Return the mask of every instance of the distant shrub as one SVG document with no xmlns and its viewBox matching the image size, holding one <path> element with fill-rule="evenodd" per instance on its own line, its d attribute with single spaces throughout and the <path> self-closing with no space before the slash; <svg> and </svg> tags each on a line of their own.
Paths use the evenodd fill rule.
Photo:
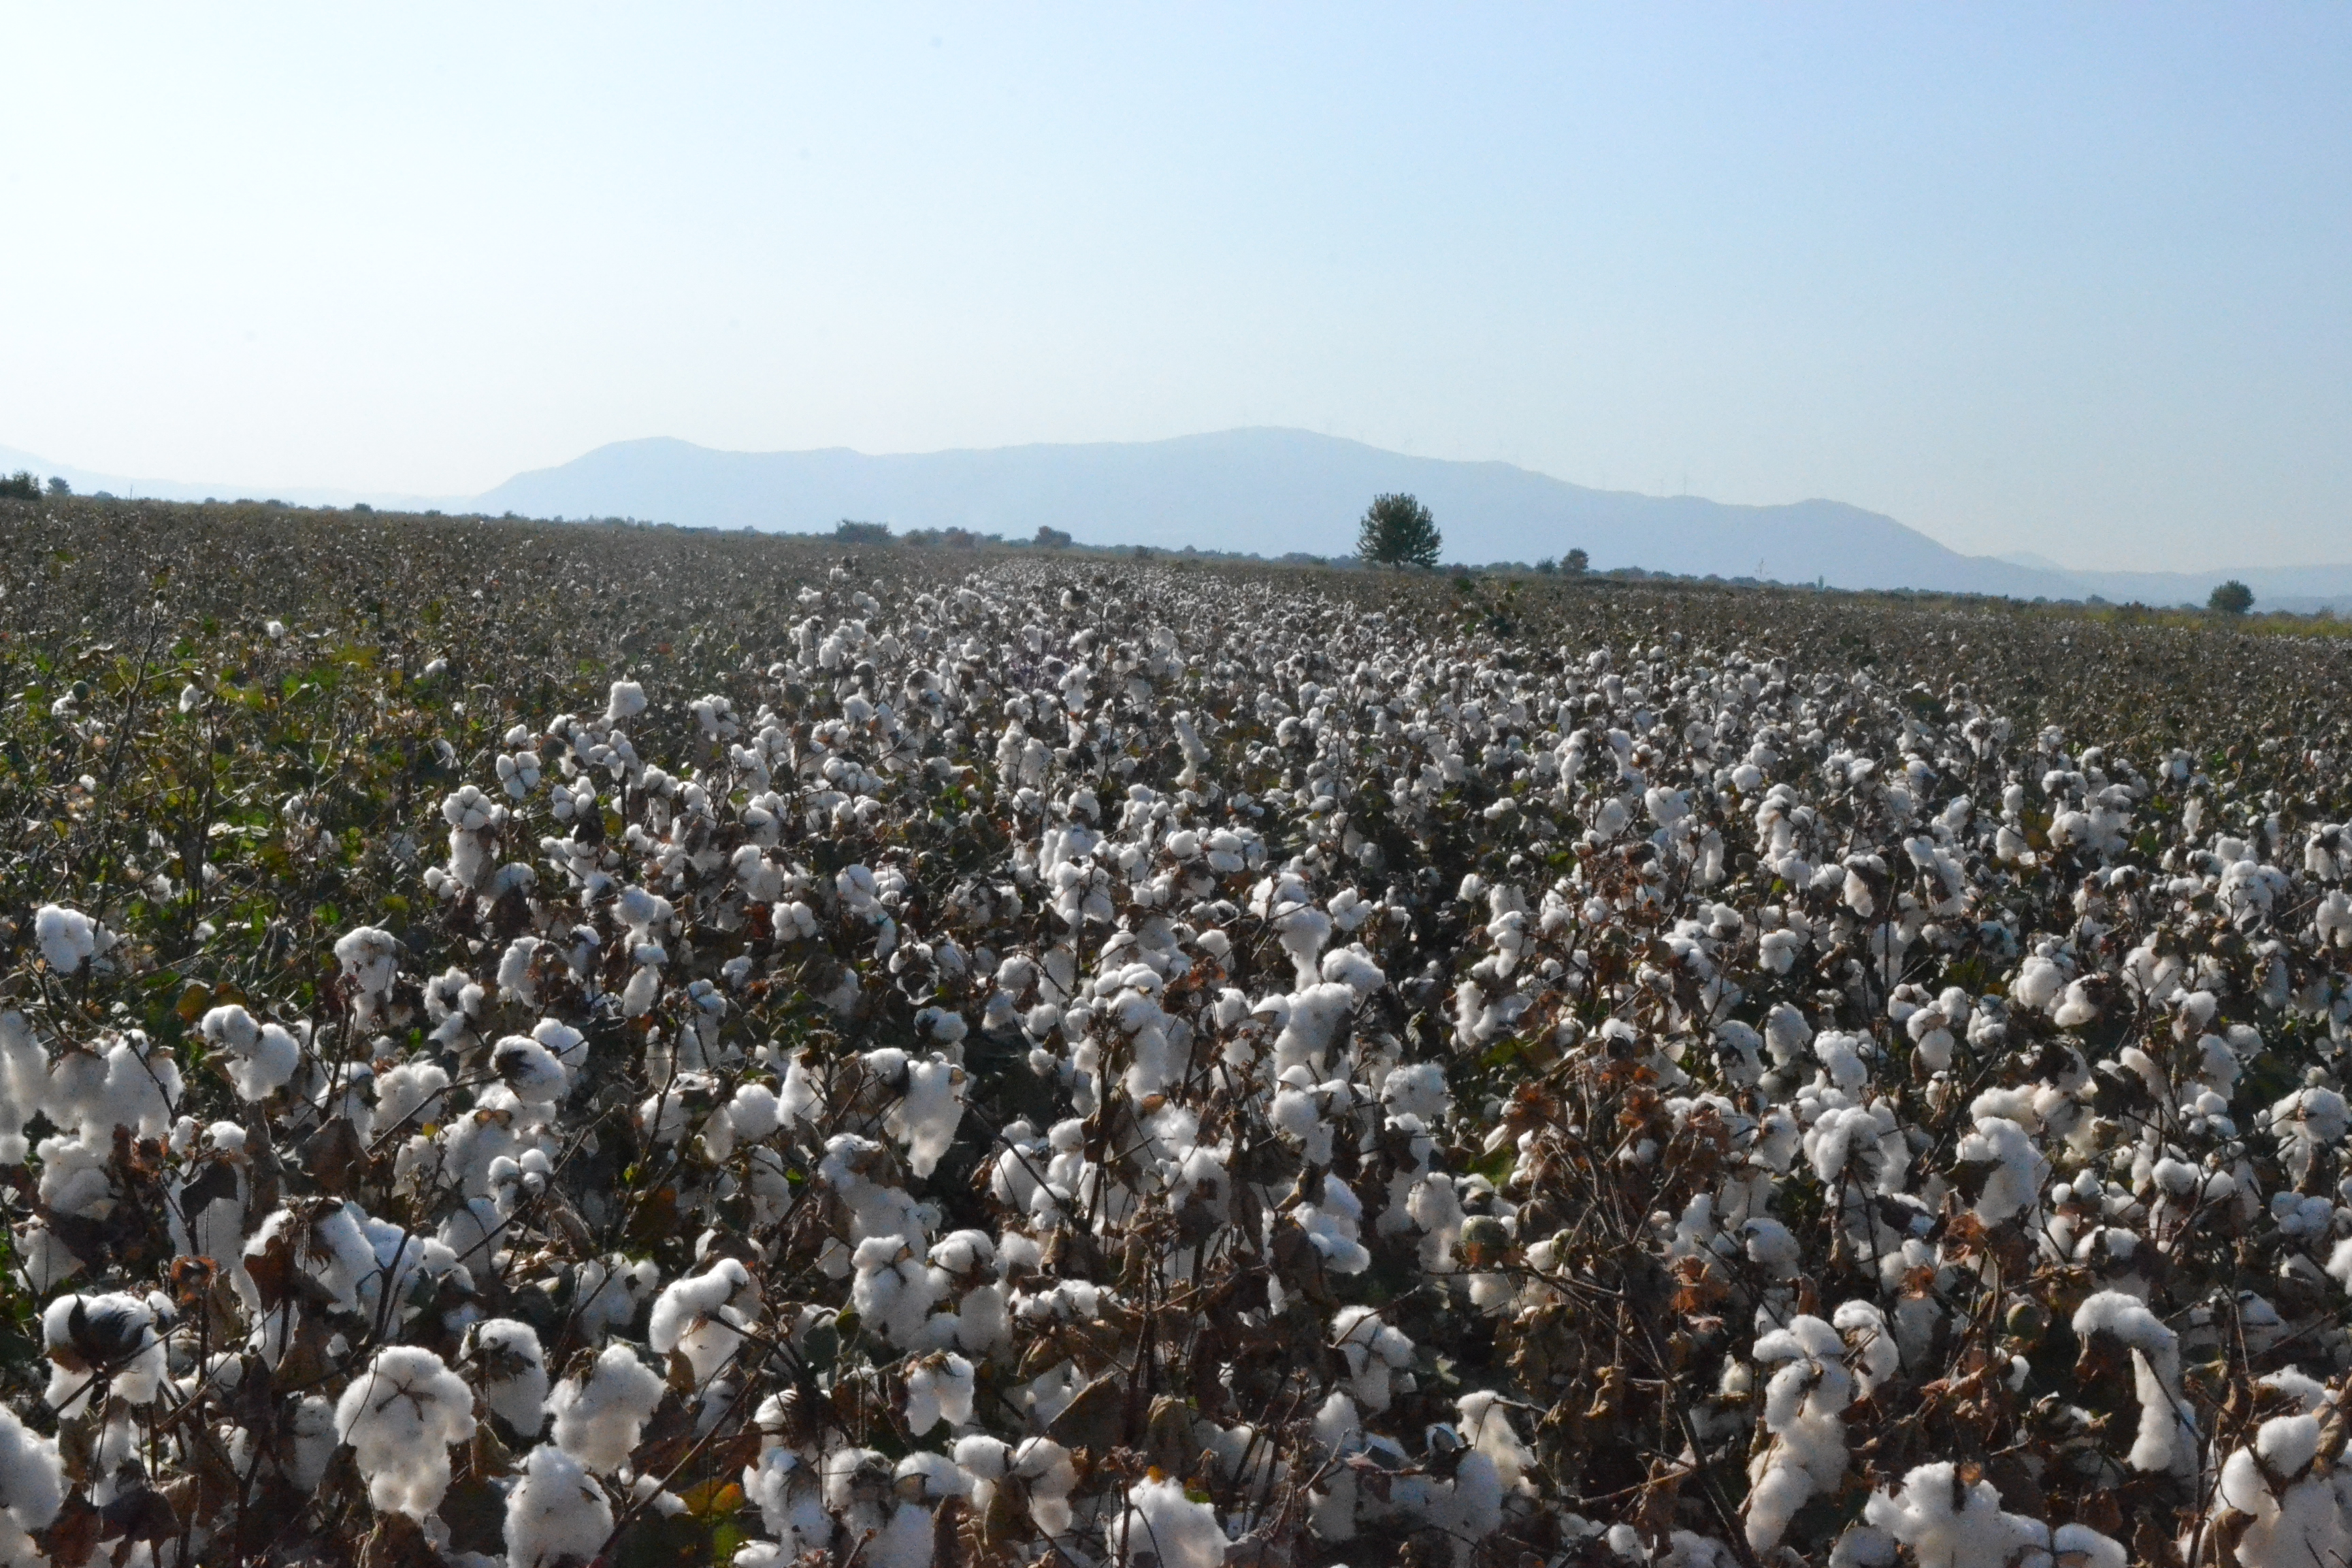
<svg viewBox="0 0 2352 1568">
<path fill-rule="evenodd" d="M 2216 585 L 2209 597 L 2207 607 L 2210 611 L 2230 616 L 2242 616 L 2251 609 L 2254 602 L 2254 595 L 2250 588 L 2242 582 L 2233 579 Z"/>
<path fill-rule="evenodd" d="M 28 470 L 19 470 L 15 473 L 0 479 L 0 499 L 37 500 L 41 495 L 37 479 Z"/>
<path fill-rule="evenodd" d="M 1074 542 L 1073 537 L 1069 532 L 1041 524 L 1036 531 L 1034 542 L 1037 547 L 1048 549 L 1064 550 L 1071 548 Z"/>
<path fill-rule="evenodd" d="M 52 497 L 64 497 L 70 496 L 72 492 L 69 483 L 60 476 L 50 476 L 47 482 L 47 492 Z"/>
<path fill-rule="evenodd" d="M 1587 552 L 1580 547 L 1568 552 L 1562 564 L 1566 573 L 1572 575 L 1583 575 L 1589 569 L 1589 556 Z"/>
<path fill-rule="evenodd" d="M 844 519 L 837 523 L 834 536 L 836 541 L 846 543 L 881 544 L 889 542 L 893 534 L 887 523 Z"/>
</svg>

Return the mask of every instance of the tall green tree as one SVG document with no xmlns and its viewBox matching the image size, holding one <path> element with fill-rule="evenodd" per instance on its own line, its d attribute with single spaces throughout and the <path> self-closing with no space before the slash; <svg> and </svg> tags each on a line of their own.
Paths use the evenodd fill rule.
<svg viewBox="0 0 2352 1568">
<path fill-rule="evenodd" d="M 2210 611 L 2231 616 L 2242 616 L 2250 610 L 2254 601 L 2254 595 L 2250 588 L 2242 582 L 2233 579 L 2217 585 L 2209 596 L 2208 607 Z"/>
<path fill-rule="evenodd" d="M 1377 495 L 1360 521 L 1357 554 L 1367 563 L 1374 565 L 1433 567 L 1437 563 L 1443 538 L 1429 510 L 1408 493 L 1385 493 Z"/>
</svg>

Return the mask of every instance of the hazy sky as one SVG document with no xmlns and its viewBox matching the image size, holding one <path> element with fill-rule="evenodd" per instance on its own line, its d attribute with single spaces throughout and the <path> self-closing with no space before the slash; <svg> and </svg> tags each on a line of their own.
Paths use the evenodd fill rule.
<svg viewBox="0 0 2352 1568">
<path fill-rule="evenodd" d="M 9 4 L 0 10 L 0 443 L 92 469 L 205 480 L 467 493 L 613 439 L 656 434 L 747 450 L 844 445 L 872 450 L 1162 437 L 1248 424 L 1297 425 L 1426 455 L 1508 459 L 1588 485 L 1768 502 L 1825 495 L 1886 510 L 1967 551 L 2034 549 L 2073 563 L 2164 566 L 2352 559 L 2352 6 L 1307 5 L 1237 6 L 155 6 Z"/>
</svg>

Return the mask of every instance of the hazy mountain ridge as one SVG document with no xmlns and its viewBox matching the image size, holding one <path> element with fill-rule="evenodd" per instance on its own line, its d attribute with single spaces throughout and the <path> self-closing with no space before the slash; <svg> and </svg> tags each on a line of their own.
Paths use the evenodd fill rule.
<svg viewBox="0 0 2352 1568">
<path fill-rule="evenodd" d="M 719 452 L 666 438 L 613 444 L 558 468 L 525 473 L 478 499 L 483 508 L 537 515 L 630 515 L 702 525 L 819 532 L 845 516 L 887 522 L 897 529 L 955 527 L 1026 536 L 1041 525 L 1066 530 L 1084 542 L 1255 552 L 1344 554 L 1352 548 L 1355 520 L 1374 492 L 1409 489 L 1434 510 L 1452 562 L 1532 561 L 1582 547 L 1597 570 L 1627 565 L 1699 575 L 1751 576 L 1852 587 L 1919 587 L 2030 596 L 2053 593 L 2049 574 L 1953 552 L 1890 518 L 1830 500 L 1754 507 L 1588 489 L 1501 462 L 1461 462 L 1393 453 L 1352 441 L 1291 430 L 1248 429 L 1147 443 L 1044 446 L 875 457 L 843 449 L 759 454 Z"/>
<path fill-rule="evenodd" d="M 2263 608 L 2352 608 L 2352 565 L 2222 569 L 2195 573 L 2083 571 L 2030 553 L 1966 556 L 1885 515 L 1823 499 L 1763 507 L 1591 489 L 1503 462 L 1468 462 L 1412 456 L 1309 432 L 1262 426 L 1150 442 L 1047 445 L 874 456 L 843 448 L 761 453 L 721 451 L 664 437 L 611 443 L 557 467 L 521 473 L 479 496 L 446 497 L 120 479 L 0 447 L 0 469 L 63 475 L 76 489 L 175 500 L 250 497 L 315 505 L 353 504 L 570 518 L 624 516 L 685 525 L 824 533 L 844 517 L 887 522 L 897 530 L 959 528 L 1024 538 L 1048 525 L 1091 543 L 1333 557 L 1352 550 L 1355 521 L 1373 493 L 1411 490 L 1436 513 L 1449 563 L 1532 562 L 1582 547 L 1598 571 L 1618 567 L 1856 588 L 1903 588 L 2037 597 L 2201 605 L 2214 584 L 2233 576 L 2250 585 Z"/>
</svg>

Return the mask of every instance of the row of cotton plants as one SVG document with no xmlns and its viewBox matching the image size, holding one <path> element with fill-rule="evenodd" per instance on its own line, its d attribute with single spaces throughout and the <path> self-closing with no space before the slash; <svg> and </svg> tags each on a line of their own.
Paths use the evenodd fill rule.
<svg viewBox="0 0 2352 1568">
<path fill-rule="evenodd" d="M 1528 647 L 1473 621 L 1447 637 L 1277 581 L 1158 571 L 1113 582 L 1024 563 L 929 583 L 839 566 L 754 635 L 753 699 L 613 685 L 598 710 L 523 713 L 521 693 L 471 689 L 513 720 L 384 840 L 402 890 L 281 966 L 325 977 L 298 1007 L 255 965 L 207 975 L 199 944 L 171 1028 L 131 1026 L 157 954 L 108 906 L 30 910 L 0 1021 L 0 1127 L 15 1300 L 37 1352 L 0 1415 L 0 1562 L 75 1565 L 344 1560 L 545 1568 L 604 1562 L 1158 1563 L 1944 1564 L 2310 1563 L 2352 1554 L 2352 1468 L 2344 1472 L 2352 1231 L 2342 1044 L 2352 1012 L 2352 832 L 2208 776 L 2199 758 L 2019 728 L 1959 688 L 1901 689 L 1749 642 Z M 290 868 L 321 831 L 299 795 L 273 819 Z M 197 725 L 234 694 L 192 679 L 177 710 Z"/>
</svg>

